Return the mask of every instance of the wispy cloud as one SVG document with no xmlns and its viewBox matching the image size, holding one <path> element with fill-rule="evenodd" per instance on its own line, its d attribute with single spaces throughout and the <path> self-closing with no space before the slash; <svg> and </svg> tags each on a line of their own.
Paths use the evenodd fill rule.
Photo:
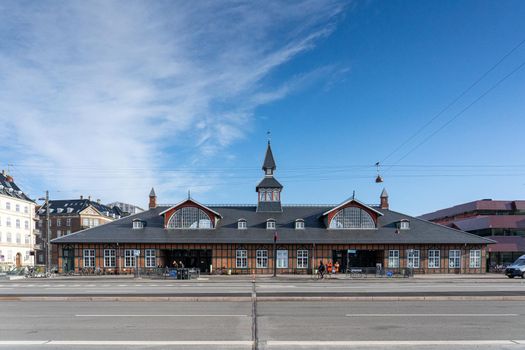
<svg viewBox="0 0 525 350">
<path fill-rule="evenodd" d="M 318 40 L 330 34 L 345 5 L 334 1 L 268 2 L 203 2 L 90 1 L 86 2 L 4 2 L 0 4 L 0 136 L 3 141 L 1 161 L 18 164 L 25 177 L 38 177 L 41 181 L 33 190 L 49 187 L 64 189 L 64 196 L 89 192 L 108 201 L 116 199 L 143 202 L 148 185 L 159 184 L 168 193 L 177 193 L 183 189 L 172 187 L 199 183 L 198 177 L 169 174 L 169 178 L 155 171 L 168 165 L 180 167 L 189 166 L 196 159 L 205 159 L 245 136 L 257 107 L 284 97 L 306 81 L 319 74 L 319 70 L 304 72 L 289 79 L 269 83 L 267 79 L 275 69 L 315 46 Z"/>
</svg>

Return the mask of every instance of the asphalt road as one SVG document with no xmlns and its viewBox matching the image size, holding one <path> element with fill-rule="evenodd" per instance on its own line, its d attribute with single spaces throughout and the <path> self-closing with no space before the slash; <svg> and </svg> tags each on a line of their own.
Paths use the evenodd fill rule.
<svg viewBox="0 0 525 350">
<path fill-rule="evenodd" d="M 475 280 L 470 279 L 460 280 L 406 280 L 402 279 L 392 280 L 324 280 L 320 281 L 310 280 L 275 280 L 267 279 L 257 281 L 256 285 L 258 296 L 322 296 L 411 295 L 512 295 L 525 296 L 525 280 L 519 279 Z M 230 281 L 218 280 L 194 280 L 188 281 L 162 280 L 105 279 L 95 280 L 81 280 L 25 279 L 27 280 L 0 281 L 0 296 L 129 296 L 250 296 L 253 283 L 249 280 Z"/>
<path fill-rule="evenodd" d="M 377 302 L 257 302 L 256 316 L 258 349 L 464 349 L 525 349 L 525 307 L 523 303 L 496 301 L 487 302 L 469 301 L 439 302 L 435 301 Z M 252 302 L 72 302 L 68 301 L 8 302 L 0 302 L 0 349 L 98 349 L 252 349 Z"/>
</svg>

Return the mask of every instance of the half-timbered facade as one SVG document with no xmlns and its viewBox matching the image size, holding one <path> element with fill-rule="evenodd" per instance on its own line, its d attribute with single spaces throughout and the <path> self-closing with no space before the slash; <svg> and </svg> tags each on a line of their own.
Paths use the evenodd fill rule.
<svg viewBox="0 0 525 350">
<path fill-rule="evenodd" d="M 157 205 L 155 190 L 151 190 L 149 210 L 117 220 L 106 225 L 88 229 L 53 240 L 59 250 L 59 266 L 62 271 L 84 268 L 99 268 L 121 273 L 131 273 L 137 268 L 171 267 L 175 265 L 198 268 L 203 272 L 210 272 L 217 268 L 225 269 L 234 274 L 272 273 L 275 268 L 278 274 L 311 273 L 320 261 L 338 263 L 342 272 L 347 268 L 379 267 L 395 272 L 411 267 L 415 273 L 482 273 L 485 269 L 486 248 L 490 240 L 409 216 L 390 210 L 386 191 L 381 192 L 380 205 L 373 206 L 365 204 L 353 197 L 337 205 L 283 205 L 281 201 L 282 186 L 274 176 L 276 165 L 269 143 L 263 165 L 264 177 L 256 187 L 258 205 L 235 205 L 207 206 L 190 197 L 172 206 Z"/>
</svg>

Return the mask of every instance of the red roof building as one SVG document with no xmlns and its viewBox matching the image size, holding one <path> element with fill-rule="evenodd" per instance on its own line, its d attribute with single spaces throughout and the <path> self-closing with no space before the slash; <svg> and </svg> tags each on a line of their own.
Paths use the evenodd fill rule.
<svg viewBox="0 0 525 350">
<path fill-rule="evenodd" d="M 487 266 L 505 265 L 511 263 L 521 255 L 525 254 L 525 200 L 499 200 L 486 199 L 466 203 L 443 209 L 420 216 L 420 218 L 481 236 L 489 238 L 498 243 L 489 246 L 489 262 Z"/>
</svg>

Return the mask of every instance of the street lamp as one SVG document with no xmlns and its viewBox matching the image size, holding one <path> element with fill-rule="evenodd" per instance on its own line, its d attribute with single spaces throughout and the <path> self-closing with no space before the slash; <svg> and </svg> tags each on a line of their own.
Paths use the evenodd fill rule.
<svg viewBox="0 0 525 350">
<path fill-rule="evenodd" d="M 46 241 L 44 241 L 46 246 L 46 255 L 47 257 L 46 270 L 50 275 L 51 271 L 51 256 L 50 235 L 50 220 L 49 199 L 49 191 L 46 191 L 46 193 L 45 198 L 40 198 L 37 200 L 43 200 L 45 201 L 46 213 Z"/>
</svg>

